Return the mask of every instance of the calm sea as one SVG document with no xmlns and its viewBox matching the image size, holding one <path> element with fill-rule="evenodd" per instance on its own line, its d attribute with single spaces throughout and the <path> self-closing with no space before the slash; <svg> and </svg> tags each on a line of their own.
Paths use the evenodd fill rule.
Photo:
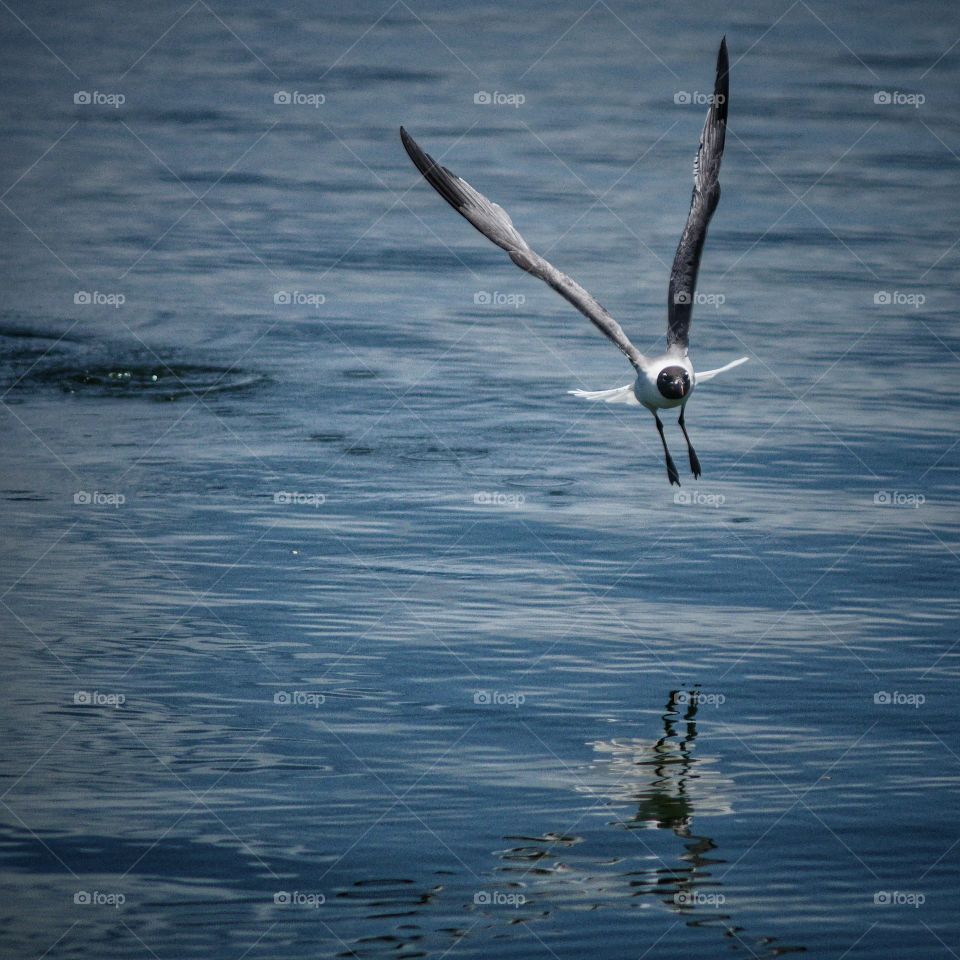
<svg viewBox="0 0 960 960">
<path fill-rule="evenodd" d="M 148 960 L 341 957 L 578 958 L 772 957 L 795 951 L 833 960 L 926 960 L 960 953 L 960 720 L 957 269 L 960 262 L 960 11 L 937 3 L 742 3 L 506 2 L 182 3 L 0 5 L 0 211 L 4 241 L 0 335 L 3 679 L 0 701 L 0 951 L 6 957 Z M 663 345 L 668 267 L 688 209 L 691 167 L 722 34 L 731 53 L 731 102 L 721 201 L 704 256 L 690 349 L 700 369 L 749 354 L 751 362 L 698 389 L 686 416 L 705 474 L 693 481 L 673 417 L 666 427 L 684 486 L 668 486 L 655 427 L 643 410 L 579 402 L 565 391 L 624 385 L 631 369 L 585 319 L 472 230 L 421 179 L 398 143 L 402 122 L 430 152 L 504 206 L 533 246 L 595 293 L 646 352 Z"/>
</svg>

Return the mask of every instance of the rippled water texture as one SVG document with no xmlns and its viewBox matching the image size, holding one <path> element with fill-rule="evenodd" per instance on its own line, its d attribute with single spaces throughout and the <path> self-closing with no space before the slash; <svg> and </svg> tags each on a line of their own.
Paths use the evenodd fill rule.
<svg viewBox="0 0 960 960">
<path fill-rule="evenodd" d="M 960 13 L 941 3 L 491 3 L 213 4 L 15 5 L 0 8 L 2 277 L 0 319 L 3 689 L 0 706 L 0 954 L 18 958 L 576 958 L 775 957 L 795 951 L 834 960 L 927 960 L 960 952 L 958 672 L 957 294 Z M 504 206 L 534 247 L 593 291 L 645 352 L 662 345 L 668 268 L 689 203 L 690 171 L 720 37 L 727 33 L 733 67 L 723 194 L 703 259 L 691 357 L 704 370 L 749 353 L 751 362 L 698 389 L 686 412 L 705 476 L 692 480 L 673 416 L 665 423 L 684 487 L 668 487 L 652 418 L 630 407 L 586 404 L 566 392 L 626 384 L 630 367 L 579 314 L 485 241 L 420 180 L 398 143 L 401 122 L 436 156 Z"/>
</svg>

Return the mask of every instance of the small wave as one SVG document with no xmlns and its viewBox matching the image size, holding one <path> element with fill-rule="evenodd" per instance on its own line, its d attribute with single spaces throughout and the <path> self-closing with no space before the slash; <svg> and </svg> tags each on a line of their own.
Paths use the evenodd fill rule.
<svg viewBox="0 0 960 960">
<path fill-rule="evenodd" d="M 490 451 L 486 448 L 462 447 L 450 446 L 439 444 L 434 441 L 428 441 L 423 444 L 399 453 L 400 459 L 417 462 L 457 462 L 479 460 L 488 456 Z"/>
<path fill-rule="evenodd" d="M 144 397 L 159 401 L 172 401 L 190 396 L 201 397 L 205 395 L 249 388 L 265 380 L 262 374 L 226 367 L 191 364 L 155 364 L 106 364 L 81 367 L 59 366 L 39 371 L 28 378 L 33 382 L 58 386 L 63 392 L 71 394 L 121 398 Z"/>
</svg>

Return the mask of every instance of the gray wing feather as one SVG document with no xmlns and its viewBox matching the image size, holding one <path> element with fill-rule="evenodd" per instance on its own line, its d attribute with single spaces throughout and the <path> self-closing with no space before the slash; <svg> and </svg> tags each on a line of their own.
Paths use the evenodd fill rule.
<svg viewBox="0 0 960 960">
<path fill-rule="evenodd" d="M 544 281 L 579 310 L 603 333 L 612 340 L 638 370 L 646 359 L 632 344 L 618 323 L 592 295 L 576 282 L 533 251 L 514 226 L 508 214 L 498 205 L 490 201 L 463 179 L 439 164 L 419 147 L 415 140 L 401 127 L 401 139 L 410 158 L 431 186 L 484 236 L 506 251 L 517 266 Z"/>
<path fill-rule="evenodd" d="M 688 219 L 676 252 L 669 283 L 667 344 L 669 350 L 685 354 L 688 347 L 688 340 L 697 276 L 708 226 L 720 198 L 719 172 L 724 148 L 729 96 L 729 65 L 725 37 L 721 43 L 718 56 L 714 95 L 705 122 L 694 167 L 694 186 Z"/>
</svg>

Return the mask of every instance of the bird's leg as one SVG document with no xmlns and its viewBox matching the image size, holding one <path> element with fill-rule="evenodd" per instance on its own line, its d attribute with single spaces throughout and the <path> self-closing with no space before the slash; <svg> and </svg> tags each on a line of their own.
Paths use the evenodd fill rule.
<svg viewBox="0 0 960 960">
<path fill-rule="evenodd" d="M 664 451 L 667 471 L 670 483 L 680 486 L 679 476 L 672 458 L 668 449 L 664 434 L 663 425 L 658 415 L 654 410 L 654 416 Z"/>
<path fill-rule="evenodd" d="M 690 441 L 685 425 L 684 415 L 685 413 L 685 402 L 681 407 L 680 417 L 678 421 L 686 441 L 688 448 L 690 467 L 695 478 L 699 478 L 701 474 L 701 466 L 696 453 Z"/>
</svg>

